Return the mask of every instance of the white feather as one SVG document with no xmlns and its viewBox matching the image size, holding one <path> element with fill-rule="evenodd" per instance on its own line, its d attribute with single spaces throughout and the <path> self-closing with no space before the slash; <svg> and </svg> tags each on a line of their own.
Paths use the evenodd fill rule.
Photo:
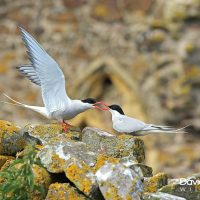
<svg viewBox="0 0 200 200">
<path fill-rule="evenodd" d="M 13 99 L 6 94 L 4 92 L 3 95 L 9 99 L 13 102 L 15 103 L 6 102 L 2 101 L 4 103 L 16 106 L 24 107 L 32 110 L 39 113 L 44 116 L 48 118 L 49 118 L 49 115 L 45 107 L 33 106 L 27 105 L 19 102 Z"/>
<path fill-rule="evenodd" d="M 110 111 L 112 115 L 113 129 L 121 133 L 126 133 L 131 134 L 137 136 L 146 135 L 152 133 L 162 133 L 160 132 L 167 133 L 186 133 L 185 128 L 188 126 L 186 126 L 182 128 L 175 128 L 168 126 L 163 126 L 151 124 L 147 124 L 141 121 L 134 118 L 129 117 L 125 115 L 120 114 L 118 111 L 110 109 L 109 111 Z"/>
<path fill-rule="evenodd" d="M 34 70 L 34 74 L 33 81 L 34 81 L 41 85 L 43 101 L 45 106 L 49 113 L 50 112 L 54 112 L 60 109 L 61 109 L 65 108 L 69 101 L 70 100 L 66 93 L 65 86 L 65 80 L 64 75 L 62 71 L 59 66 L 54 59 L 50 57 L 47 53 L 35 39 L 27 32 L 24 29 L 20 28 L 22 38 L 28 50 L 29 59 L 30 59 L 32 66 L 30 69 L 31 71 Z M 26 72 L 28 68 L 23 68 L 22 66 L 22 70 L 25 69 Z"/>
</svg>

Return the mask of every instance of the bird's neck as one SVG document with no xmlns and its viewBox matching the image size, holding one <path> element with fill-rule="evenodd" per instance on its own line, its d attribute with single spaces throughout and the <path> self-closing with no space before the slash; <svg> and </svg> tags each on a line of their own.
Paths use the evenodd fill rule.
<svg viewBox="0 0 200 200">
<path fill-rule="evenodd" d="M 117 120 L 115 119 L 120 119 L 122 116 L 118 111 L 114 110 L 110 110 L 110 111 L 112 115 L 112 120 L 115 121 Z"/>
<path fill-rule="evenodd" d="M 70 107 L 75 111 L 79 112 L 83 112 L 91 108 L 89 107 L 88 106 L 88 105 L 79 100 L 71 100 L 70 105 L 71 103 Z"/>
</svg>

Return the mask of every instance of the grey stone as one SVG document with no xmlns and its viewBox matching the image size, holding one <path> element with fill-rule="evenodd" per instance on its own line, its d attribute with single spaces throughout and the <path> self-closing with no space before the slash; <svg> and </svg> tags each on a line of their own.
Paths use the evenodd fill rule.
<svg viewBox="0 0 200 200">
<path fill-rule="evenodd" d="M 143 178 L 141 170 L 138 167 L 137 171 L 133 170 L 120 163 L 116 164 L 107 163 L 101 167 L 96 173 L 97 182 L 98 182 L 101 191 L 105 199 L 108 200 L 121 199 L 140 200 L 140 197 L 143 190 L 143 184 L 142 180 Z"/>
<path fill-rule="evenodd" d="M 79 140 L 80 134 L 80 129 L 75 127 L 70 128 L 69 132 L 65 133 L 59 123 L 54 123 L 50 124 L 34 125 L 28 125 L 23 128 L 24 135 L 27 141 L 34 141 L 40 144 L 46 145 L 47 144 L 52 144 L 57 143 L 61 141 L 66 141 L 66 142 L 70 140 Z"/>
<path fill-rule="evenodd" d="M 187 200 L 184 198 L 173 195 L 161 192 L 156 192 L 158 193 L 150 193 L 145 195 L 143 199 L 146 200 Z"/>
<path fill-rule="evenodd" d="M 86 197 L 82 194 L 74 187 L 72 186 L 68 183 L 54 183 L 50 185 L 47 196 L 46 196 L 45 200 L 51 200 L 55 199 L 69 200 L 73 198 L 79 200 L 88 200 L 90 199 Z"/>
<path fill-rule="evenodd" d="M 81 142 L 69 141 L 67 142 L 62 142 L 52 145 L 47 145 L 40 151 L 38 155 L 42 163 L 50 172 L 55 173 L 64 172 L 67 178 L 82 192 L 87 196 L 95 200 L 99 200 L 103 199 L 103 198 L 98 186 L 95 175 L 92 171 L 90 167 L 92 165 L 96 162 L 96 154 L 92 152 L 88 151 L 88 150 L 85 144 Z"/>
<path fill-rule="evenodd" d="M 24 138 L 23 134 L 20 129 L 21 128 L 12 123 L 7 121 L 1 120 L 0 121 L 0 154 L 3 155 L 14 155 L 18 152 L 22 150 L 23 150 L 26 145 L 26 142 Z"/>
<path fill-rule="evenodd" d="M 183 178 L 170 180 L 168 185 L 164 186 L 158 190 L 161 192 L 164 192 L 170 194 L 179 196 L 184 198 L 188 200 L 196 200 L 200 199 L 200 181 L 198 178 L 194 178 L 194 175 L 193 178 Z"/>
<path fill-rule="evenodd" d="M 134 156 L 136 162 L 136 160 L 139 162 L 143 162 L 145 158 L 144 145 L 143 140 L 140 139 L 133 136 L 127 135 L 120 135 L 116 136 L 96 128 L 86 127 L 82 132 L 82 141 L 88 146 L 91 151 L 105 154 L 105 155 L 119 158 L 131 156 Z"/>
</svg>

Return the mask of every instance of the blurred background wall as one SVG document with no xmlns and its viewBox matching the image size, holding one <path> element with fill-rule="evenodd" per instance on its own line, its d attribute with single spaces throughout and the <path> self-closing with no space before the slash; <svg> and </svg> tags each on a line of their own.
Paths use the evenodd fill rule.
<svg viewBox="0 0 200 200">
<path fill-rule="evenodd" d="M 93 97 L 106 102 L 120 104 L 128 115 L 152 123 L 180 126 L 192 124 L 188 134 L 180 134 L 168 135 L 158 134 L 143 137 L 146 149 L 146 162 L 153 167 L 155 173 L 163 170 L 176 177 L 189 175 L 200 171 L 200 147 L 199 143 L 200 117 L 200 6 L 200 0 L 175 0 L 171 1 L 159 0 L 59 0 L 55 1 L 51 0 L 15 0 L 0 0 L 0 100 L 7 100 L 2 96 L 3 91 L 15 99 L 27 104 L 36 105 L 42 105 L 42 101 L 39 87 L 33 84 L 27 79 L 19 74 L 16 69 L 17 65 L 29 63 L 24 46 L 19 35 L 18 26 L 22 26 L 34 36 L 48 52 L 61 66 L 66 76 L 66 85 L 69 95 L 73 98 Z M 32 111 L 8 105 L 0 104 L 0 118 L 5 120 L 12 121 L 21 126 L 31 123 L 47 123 L 48 121 Z M 101 128 L 112 132 L 109 113 L 91 110 L 73 119 L 70 124 L 83 127 L 87 125 Z"/>
</svg>

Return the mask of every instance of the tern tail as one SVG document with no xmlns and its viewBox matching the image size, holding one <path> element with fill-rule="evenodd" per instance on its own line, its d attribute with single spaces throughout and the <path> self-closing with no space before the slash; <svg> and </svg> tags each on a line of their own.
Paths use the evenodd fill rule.
<svg viewBox="0 0 200 200">
<path fill-rule="evenodd" d="M 160 133 L 158 132 L 169 133 L 187 133 L 187 131 L 185 130 L 189 125 L 186 126 L 181 128 L 174 128 L 170 126 L 162 126 L 150 124 L 150 125 L 142 130 L 143 131 L 152 132 L 156 133 L 156 132 Z"/>
<path fill-rule="evenodd" d="M 47 111 L 45 107 L 33 106 L 27 105 L 19 102 L 13 99 L 7 95 L 8 94 L 3 93 L 4 96 L 8 98 L 8 99 L 12 101 L 13 102 L 9 102 L 1 101 L 3 103 L 11 105 L 18 106 L 30 109 L 41 114 L 42 115 L 48 118 L 49 118 L 48 112 Z"/>
</svg>

